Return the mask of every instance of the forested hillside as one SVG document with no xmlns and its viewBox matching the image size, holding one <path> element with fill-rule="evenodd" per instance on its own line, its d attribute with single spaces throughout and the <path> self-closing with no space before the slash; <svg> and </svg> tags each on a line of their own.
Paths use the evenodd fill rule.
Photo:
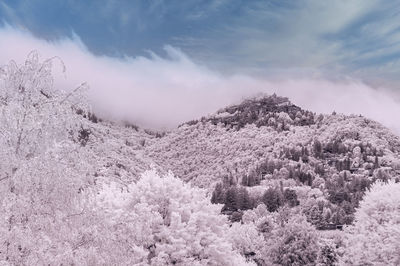
<svg viewBox="0 0 400 266">
<path fill-rule="evenodd" d="M 399 204 L 400 138 L 380 124 L 357 115 L 315 114 L 291 103 L 288 99 L 274 95 L 255 98 L 225 108 L 212 115 L 188 122 L 169 132 L 154 132 L 140 128 L 131 123 L 103 120 L 94 114 L 84 96 L 86 88 L 83 84 L 67 93 L 54 87 L 51 70 L 57 58 L 41 62 L 33 52 L 23 66 L 12 63 L 0 69 L 0 265 L 285 265 L 399 265 L 400 233 Z"/>
<path fill-rule="evenodd" d="M 254 207 L 261 202 L 268 203 L 267 190 L 271 194 L 273 189 L 275 195 L 269 197 L 284 198 L 285 191 L 292 191 L 293 196 L 302 197 L 300 203 L 305 205 L 303 209 L 309 219 L 319 230 L 334 225 L 350 224 L 353 220 L 353 214 L 366 189 L 377 180 L 386 181 L 400 172 L 400 139 L 378 123 L 357 115 L 347 116 L 339 114 L 317 115 L 297 107 L 284 98 L 273 95 L 244 101 L 242 104 L 224 108 L 215 115 L 185 124 L 175 131 L 169 134 L 147 149 L 150 156 L 185 180 L 201 187 L 214 188 L 213 197 L 216 202 L 225 204 L 225 209 L 237 211 L 235 203 L 229 202 L 229 195 L 240 193 L 237 187 L 244 187 L 249 194 Z M 276 209 L 285 201 L 279 199 L 271 209 Z"/>
</svg>

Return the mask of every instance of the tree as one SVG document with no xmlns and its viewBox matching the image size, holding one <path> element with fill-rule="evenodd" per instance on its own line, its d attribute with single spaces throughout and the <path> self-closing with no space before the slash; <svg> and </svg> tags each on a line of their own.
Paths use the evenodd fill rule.
<svg viewBox="0 0 400 266">
<path fill-rule="evenodd" d="M 315 228 L 305 220 L 305 218 L 300 212 L 300 208 L 281 208 L 276 212 L 270 213 L 264 204 L 260 204 L 257 208 L 243 212 L 242 223 L 234 223 L 229 231 L 235 247 L 244 255 L 253 260 L 259 265 L 316 265 L 319 252 L 319 243 L 318 235 Z"/>
<path fill-rule="evenodd" d="M 219 214 L 220 208 L 210 202 L 203 190 L 196 188 L 192 188 L 187 184 L 170 174 L 164 177 L 159 176 L 153 171 L 143 173 L 141 178 L 137 183 L 130 186 L 126 201 L 115 224 L 117 226 L 125 225 L 129 230 L 122 230 L 127 233 L 118 241 L 126 241 L 129 245 L 142 247 L 147 253 L 147 261 L 141 262 L 153 265 L 168 265 L 172 264 L 183 265 L 195 264 L 200 265 L 208 264 L 215 265 L 247 265 L 244 258 L 237 253 L 227 239 L 225 233 L 228 229 L 226 217 Z"/>
<path fill-rule="evenodd" d="M 323 266 L 328 266 L 337 265 L 338 260 L 338 256 L 336 248 L 334 243 L 328 243 L 330 242 L 326 243 L 321 247 L 318 260 L 318 265 Z"/>
<path fill-rule="evenodd" d="M 378 156 L 376 154 L 374 162 L 373 167 L 374 170 L 379 168 L 380 167 L 379 162 Z"/>
<path fill-rule="evenodd" d="M 299 205 L 299 201 L 298 201 L 296 192 L 293 190 L 289 189 L 285 189 L 283 194 L 285 203 L 287 203 L 290 207 L 294 207 L 298 205 Z"/>
<path fill-rule="evenodd" d="M 217 183 L 214 190 L 212 194 L 211 203 L 216 204 L 223 204 L 225 201 L 225 195 L 222 183 Z"/>
<path fill-rule="evenodd" d="M 31 53 L 25 63 L 20 66 L 13 62 L 1 69 L 0 97 L 0 211 L 2 218 L 0 222 L 0 261 L 8 264 L 27 265 L 60 264 L 79 264 L 79 260 L 86 256 L 91 256 L 89 245 L 95 246 L 93 239 L 95 228 L 91 223 L 96 219 L 96 214 L 89 209 L 90 198 L 94 191 L 91 173 L 96 163 L 90 150 L 82 149 L 78 142 L 78 131 L 86 124 L 82 117 L 75 112 L 74 108 L 86 109 L 86 104 L 80 94 L 81 86 L 69 93 L 55 89 L 52 85 L 51 71 L 53 59 L 40 62 L 36 53 Z M 87 251 L 83 256 L 83 250 Z"/>
<path fill-rule="evenodd" d="M 247 186 L 251 187 L 257 185 L 259 185 L 261 180 L 260 181 L 261 171 L 260 169 L 256 169 L 256 171 L 252 171 L 247 175 L 243 176 L 242 180 L 242 184 L 243 186 Z"/>
<path fill-rule="evenodd" d="M 313 146 L 313 150 L 316 157 L 319 158 L 322 156 L 322 145 L 320 141 L 319 140 L 315 140 Z"/>
<path fill-rule="evenodd" d="M 81 93 L 82 87 L 80 86 L 71 92 L 67 93 L 54 88 L 51 73 L 53 60 L 49 59 L 41 63 L 36 53 L 31 53 L 23 66 L 19 66 L 13 62 L 2 69 L 2 85 L 0 89 L 0 109 L 1 113 L 0 120 L 0 131 L 2 135 L 0 139 L 0 144 L 10 158 L 8 161 L 9 167 L 1 168 L 11 170 L 20 166 L 16 162 L 33 158 L 42 154 L 52 147 L 57 143 L 70 139 L 77 140 L 79 132 L 82 126 L 82 119 L 75 113 L 74 108 L 87 109 L 87 105 L 84 101 Z"/>
<path fill-rule="evenodd" d="M 246 188 L 245 187 L 241 187 L 238 192 L 239 201 L 240 205 L 239 207 L 241 210 L 245 210 L 252 209 L 254 206 L 254 202 L 252 198 L 250 196 Z"/>
<path fill-rule="evenodd" d="M 225 211 L 235 211 L 239 209 L 240 209 L 241 202 L 239 202 L 240 198 L 239 197 L 238 189 L 236 186 L 233 186 L 229 187 L 226 193 L 225 202 L 225 204 L 222 210 Z"/>
<path fill-rule="evenodd" d="M 380 182 L 376 182 L 366 194 L 355 214 L 355 221 L 353 226 L 348 227 L 345 231 L 346 234 L 345 241 L 346 248 L 343 260 L 345 264 L 362 265 L 400 265 L 400 210 L 400 183 L 396 183 L 389 181 L 388 183 Z"/>
<path fill-rule="evenodd" d="M 323 220 L 323 224 L 325 225 L 331 222 L 332 212 L 330 208 L 329 207 L 325 207 L 323 210 L 322 216 Z"/>
<path fill-rule="evenodd" d="M 279 207 L 283 205 L 283 196 L 280 190 L 276 188 L 269 188 L 264 194 L 262 199 L 263 203 L 267 206 L 268 211 L 273 212 L 277 211 Z"/>
<path fill-rule="evenodd" d="M 304 216 L 297 215 L 293 215 L 284 226 L 277 227 L 273 230 L 271 235 L 266 244 L 265 255 L 269 257 L 271 261 L 270 266 L 273 263 L 279 265 L 315 265 L 317 261 L 319 248 L 318 247 L 318 235 L 314 227 L 305 220 Z"/>
<path fill-rule="evenodd" d="M 317 205 L 313 205 L 307 214 L 307 221 L 316 226 L 317 229 L 321 229 L 323 227 L 323 223 L 324 221 L 322 213 L 318 207 Z"/>
<path fill-rule="evenodd" d="M 264 245 L 264 239 L 261 233 L 257 229 L 254 223 L 240 224 L 242 223 L 234 223 L 229 229 L 228 235 L 236 250 L 238 250 L 240 254 L 250 260 L 256 261 L 262 259 L 262 249 Z"/>
</svg>

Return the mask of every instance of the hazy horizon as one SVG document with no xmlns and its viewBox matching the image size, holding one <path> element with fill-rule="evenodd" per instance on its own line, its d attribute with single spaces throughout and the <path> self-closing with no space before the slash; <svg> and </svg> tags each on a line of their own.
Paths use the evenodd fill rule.
<svg viewBox="0 0 400 266">
<path fill-rule="evenodd" d="M 98 112 L 153 128 L 171 128 L 183 122 L 212 113 L 221 108 L 261 92 L 289 97 L 292 102 L 306 109 L 319 113 L 341 112 L 347 114 L 360 114 L 378 121 L 399 133 L 400 125 L 394 114 L 400 112 L 400 89 L 398 77 L 400 49 L 395 46 L 399 35 L 396 5 L 380 1 L 335 2 L 329 5 L 315 1 L 303 1 L 299 3 L 267 1 L 231 2 L 221 0 L 208 3 L 197 3 L 190 1 L 183 5 L 175 1 L 167 3 L 160 1 L 151 5 L 123 2 L 104 1 L 93 6 L 69 2 L 51 5 L 43 1 L 34 6 L 27 1 L 4 1 L 0 3 L 0 50 L 0 64 L 5 66 L 11 59 L 21 64 L 32 49 L 38 51 L 42 60 L 55 56 L 60 57 L 68 68 L 64 77 L 55 65 L 55 85 L 68 90 L 86 81 L 90 88 L 90 99 Z M 59 18 L 54 18 L 52 11 L 64 11 Z M 99 8 L 95 15 L 89 10 L 94 7 Z M 315 15 L 312 20 L 308 15 L 311 11 Z"/>
</svg>

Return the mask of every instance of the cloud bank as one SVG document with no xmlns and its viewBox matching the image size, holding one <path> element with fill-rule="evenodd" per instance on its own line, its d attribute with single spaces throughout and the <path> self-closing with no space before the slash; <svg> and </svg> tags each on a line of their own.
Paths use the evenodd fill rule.
<svg viewBox="0 0 400 266">
<path fill-rule="evenodd" d="M 130 57 L 118 58 L 92 55 L 77 36 L 50 42 L 38 39 L 27 32 L 7 26 L 0 29 L 0 65 L 7 64 L 11 59 L 22 64 L 30 51 L 37 50 L 43 59 L 58 56 L 63 60 L 67 68 L 66 77 L 55 66 L 55 86 L 67 90 L 74 88 L 85 81 L 90 85 L 89 96 L 95 111 L 120 119 L 128 120 L 146 127 L 159 128 L 171 128 L 183 122 L 209 114 L 223 107 L 260 92 L 282 95 L 290 98 L 293 103 L 312 111 L 326 113 L 336 112 L 360 114 L 380 122 L 399 133 L 400 124 L 396 116 L 400 111 L 399 95 L 382 88 L 372 88 L 360 81 L 349 79 L 338 81 L 318 78 L 285 76 L 281 74 L 279 79 L 247 76 L 239 74 L 225 75 L 193 62 L 190 58 L 178 49 L 170 46 L 165 47 L 166 57 L 162 57 L 150 52 L 147 57 Z"/>
</svg>

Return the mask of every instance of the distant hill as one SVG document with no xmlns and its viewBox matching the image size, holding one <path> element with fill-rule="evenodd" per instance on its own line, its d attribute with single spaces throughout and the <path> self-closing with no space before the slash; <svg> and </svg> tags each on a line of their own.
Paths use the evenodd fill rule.
<svg viewBox="0 0 400 266">
<path fill-rule="evenodd" d="M 256 202 L 260 202 L 262 195 L 268 188 L 295 190 L 299 196 L 301 204 L 308 204 L 310 197 L 322 199 L 329 210 L 341 218 L 329 218 L 327 223 L 340 224 L 352 222 L 352 216 L 366 189 L 377 180 L 386 180 L 396 177 L 400 172 L 400 138 L 379 123 L 357 115 L 330 114 L 317 114 L 301 109 L 285 98 L 274 95 L 245 100 L 240 104 L 227 107 L 210 116 L 186 123 L 161 138 L 155 139 L 150 145 L 145 147 L 146 155 L 165 170 L 170 170 L 187 182 L 222 194 L 220 202 L 226 205 L 226 194 L 232 186 L 245 186 Z M 213 190 L 218 182 L 223 188 L 217 186 L 219 192 Z M 320 206 L 321 216 L 325 206 Z"/>
<path fill-rule="evenodd" d="M 246 100 L 242 103 L 225 108 L 213 115 L 189 122 L 159 139 L 146 149 L 148 155 L 161 165 L 173 171 L 185 180 L 190 181 L 197 185 L 204 186 L 211 185 L 222 176 L 227 174 L 235 176 L 239 179 L 265 160 L 272 159 L 284 162 L 298 163 L 301 151 L 307 150 L 308 161 L 301 164 L 322 164 L 326 170 L 333 169 L 333 164 L 338 164 L 347 159 L 351 160 L 352 171 L 359 173 L 369 169 L 369 163 L 374 163 L 376 156 L 382 167 L 391 167 L 392 171 L 396 171 L 399 157 L 400 145 L 400 138 L 378 123 L 360 116 L 336 114 L 328 115 L 317 115 L 294 105 L 286 98 L 273 95 L 260 98 Z M 314 148 L 319 142 L 322 150 L 318 153 Z M 357 146 L 361 151 L 361 158 L 357 159 L 355 154 L 358 150 Z"/>
</svg>

